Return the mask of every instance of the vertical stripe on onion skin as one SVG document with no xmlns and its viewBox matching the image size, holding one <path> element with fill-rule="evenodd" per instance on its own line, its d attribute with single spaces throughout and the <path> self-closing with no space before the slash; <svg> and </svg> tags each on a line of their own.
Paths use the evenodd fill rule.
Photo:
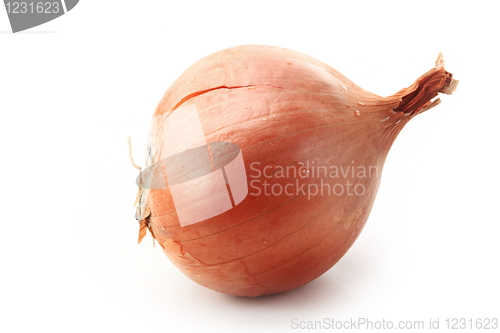
<svg viewBox="0 0 500 333">
<path fill-rule="evenodd" d="M 247 180 L 270 181 L 278 188 L 283 188 L 294 179 L 252 174 L 252 162 L 277 174 L 279 167 L 322 166 L 343 168 L 356 167 L 372 168 L 378 173 L 372 177 L 361 177 L 347 173 L 340 180 L 362 185 L 363 193 L 359 195 L 338 194 L 309 196 L 302 193 L 271 195 L 248 195 L 240 204 L 221 214 L 198 223 L 180 227 L 170 188 L 143 191 L 138 217 L 147 226 L 172 262 L 192 280 L 211 289 L 232 295 L 252 297 L 283 292 L 300 286 L 315 279 L 332 267 L 349 249 L 365 225 L 375 199 L 385 158 L 398 133 L 411 118 L 437 105 L 439 101 L 435 98 L 439 93 L 452 94 L 458 82 L 444 68 L 442 57 L 438 57 L 435 67 L 421 77 L 412 85 L 391 96 L 381 97 L 360 88 L 328 65 L 301 53 L 271 46 L 249 45 L 223 50 L 203 58 L 185 71 L 166 92 L 157 107 L 154 116 L 169 115 L 178 108 L 195 104 L 207 142 L 230 142 L 238 145 L 244 157 Z M 334 187 L 340 179 L 329 177 L 306 177 L 299 180 L 307 188 Z M 161 146 L 164 138 L 157 136 L 152 139 L 156 147 Z"/>
</svg>

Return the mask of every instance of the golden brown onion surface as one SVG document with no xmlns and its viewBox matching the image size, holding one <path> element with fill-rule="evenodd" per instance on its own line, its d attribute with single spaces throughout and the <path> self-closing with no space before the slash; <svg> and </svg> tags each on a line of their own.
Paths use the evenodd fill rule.
<svg viewBox="0 0 500 333">
<path fill-rule="evenodd" d="M 142 183 L 137 217 L 141 224 L 141 240 L 147 227 L 172 262 L 186 275 L 196 282 L 219 292 L 241 296 L 257 296 L 282 292 L 298 287 L 318 277 L 334 265 L 353 244 L 365 224 L 375 199 L 384 162 L 390 148 L 398 133 L 412 117 L 438 104 L 437 93 L 451 94 L 458 83 L 444 68 L 441 55 L 434 67 L 411 85 L 391 96 L 381 97 L 362 89 L 331 67 L 311 57 L 291 50 L 271 46 L 249 45 L 223 50 L 205 57 L 188 68 L 167 90 L 154 113 L 156 124 L 149 139 L 147 165 L 157 165 L 156 173 L 166 186 L 147 186 Z M 192 223 L 196 218 L 220 206 L 216 192 L 209 192 L 214 182 L 197 183 L 196 188 L 173 178 L 171 168 L 183 169 L 186 152 L 168 156 L 168 148 L 197 138 L 190 126 L 192 110 L 196 111 L 209 154 L 211 173 L 225 169 L 223 186 L 230 198 L 230 208 L 217 215 Z M 238 183 L 239 189 L 233 186 L 231 171 L 215 162 L 216 146 L 211 143 L 231 143 L 238 146 L 243 165 L 245 183 Z M 187 146 L 192 164 L 201 161 L 202 143 Z M 190 204 L 189 200 L 200 200 L 205 193 L 212 193 L 206 200 L 215 200 L 211 206 Z M 187 123 L 186 131 L 180 127 L 159 130 L 169 119 L 178 124 Z M 181 225 L 186 216 L 191 216 L 191 224 Z M 196 199 L 192 195 L 193 189 L 201 197 Z"/>
</svg>

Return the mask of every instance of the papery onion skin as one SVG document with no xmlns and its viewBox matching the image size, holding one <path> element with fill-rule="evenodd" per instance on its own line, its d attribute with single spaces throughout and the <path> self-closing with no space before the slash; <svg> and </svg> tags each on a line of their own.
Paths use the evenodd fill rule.
<svg viewBox="0 0 500 333">
<path fill-rule="evenodd" d="M 458 83 L 443 67 L 442 57 L 437 60 L 436 66 L 409 87 L 391 96 L 381 97 L 362 89 L 328 65 L 301 53 L 273 46 L 247 45 L 219 51 L 200 60 L 185 71 L 166 92 L 153 116 L 170 113 L 181 106 L 196 105 L 207 142 L 231 142 L 240 146 L 244 158 L 248 181 L 256 179 L 262 182 L 269 179 L 252 171 L 252 163 L 258 162 L 261 167 L 292 166 L 360 166 L 377 168 L 377 177 L 361 178 L 349 174 L 342 180 L 363 184 L 364 195 L 273 195 L 248 195 L 243 202 L 227 212 L 204 221 L 184 227 L 180 226 L 169 189 L 151 190 L 140 198 L 148 209 L 138 214 L 144 232 L 146 225 L 172 262 L 185 274 L 197 283 L 226 294 L 251 297 L 278 293 L 293 289 L 315 279 L 332 267 L 348 250 L 361 232 L 371 210 L 379 184 L 381 171 L 389 149 L 399 132 L 412 117 L 436 105 L 438 100 L 431 101 L 439 92 L 450 94 Z M 310 177 L 299 180 L 305 187 L 327 183 L 333 186 L 339 179 Z M 283 185 L 291 180 L 274 178 L 271 182 Z M 155 137 L 156 143 L 161 144 L 162 137 Z"/>
</svg>

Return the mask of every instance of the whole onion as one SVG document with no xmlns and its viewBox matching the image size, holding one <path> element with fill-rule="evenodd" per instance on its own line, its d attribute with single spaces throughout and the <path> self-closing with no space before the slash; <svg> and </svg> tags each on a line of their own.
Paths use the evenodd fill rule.
<svg viewBox="0 0 500 333">
<path fill-rule="evenodd" d="M 381 97 L 362 89 L 328 65 L 301 53 L 272 46 L 248 45 L 223 50 L 205 57 L 186 70 L 165 93 L 154 114 L 148 145 L 146 167 L 138 179 L 140 188 L 137 218 L 140 222 L 140 241 L 148 228 L 170 259 L 182 272 L 197 283 L 220 292 L 240 296 L 256 296 L 283 292 L 300 286 L 318 277 L 334 265 L 347 251 L 361 232 L 371 210 L 379 184 L 381 171 L 389 149 L 399 132 L 411 118 L 438 104 L 437 93 L 451 94 L 458 82 L 445 69 L 440 55 L 434 67 L 409 87 L 387 97 Z"/>
</svg>

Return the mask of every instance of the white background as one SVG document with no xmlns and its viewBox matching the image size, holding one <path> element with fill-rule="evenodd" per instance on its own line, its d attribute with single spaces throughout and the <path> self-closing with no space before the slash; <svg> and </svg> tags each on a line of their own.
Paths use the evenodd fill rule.
<svg viewBox="0 0 500 333">
<path fill-rule="evenodd" d="M 427 328 L 429 320 L 440 318 L 440 328 L 444 330 L 446 318 L 500 318 L 499 230 L 499 84 L 498 17 L 494 1 L 455 2 L 231 1 L 100 1 L 83 0 L 65 16 L 25 32 L 12 35 L 5 11 L 0 7 L 0 168 L 2 180 L 0 246 L 0 330 L 6 332 L 252 332 L 293 332 L 292 318 L 302 321 L 366 317 L 372 320 L 423 320 Z M 211 52 L 242 44 L 269 44 L 297 50 L 328 63 L 362 87 L 380 95 L 389 95 L 408 85 L 433 66 L 437 53 L 444 52 L 446 67 L 461 82 L 454 96 L 443 96 L 443 104 L 415 118 L 399 135 L 388 157 L 375 207 L 361 236 L 339 263 L 318 279 L 302 287 L 280 295 L 250 299 L 220 294 L 199 286 L 180 273 L 158 247 L 153 248 L 150 236 L 137 246 L 138 223 L 134 220 L 135 178 L 138 172 L 129 163 L 126 136 L 132 136 L 135 160 L 141 165 L 149 118 L 165 90 L 189 65 Z"/>
</svg>

